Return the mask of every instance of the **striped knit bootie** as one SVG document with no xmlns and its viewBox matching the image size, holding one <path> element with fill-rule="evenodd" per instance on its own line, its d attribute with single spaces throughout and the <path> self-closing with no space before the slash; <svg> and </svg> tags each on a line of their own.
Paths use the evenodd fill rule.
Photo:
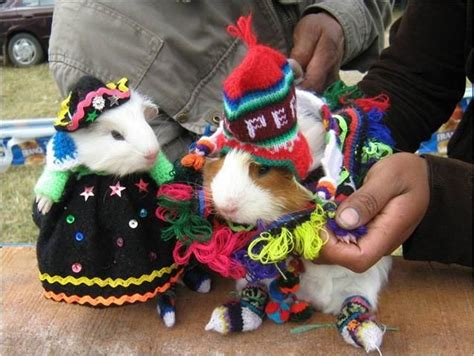
<svg viewBox="0 0 474 356">
<path fill-rule="evenodd" d="M 241 297 L 240 301 L 235 301 L 224 304 L 214 309 L 209 322 L 204 329 L 207 331 L 215 331 L 222 334 L 227 334 L 233 332 L 242 332 L 255 330 L 262 324 L 265 305 L 267 304 L 268 294 L 265 286 L 260 284 L 248 284 L 241 292 Z"/>
<path fill-rule="evenodd" d="M 341 311 L 337 317 L 336 324 L 337 327 L 344 340 L 348 343 L 354 346 L 363 348 L 368 353 L 372 351 L 378 351 L 380 354 L 380 348 L 382 343 L 385 330 L 375 321 L 375 315 L 371 310 L 371 306 L 367 299 L 361 296 L 351 296 L 344 302 Z"/>
</svg>

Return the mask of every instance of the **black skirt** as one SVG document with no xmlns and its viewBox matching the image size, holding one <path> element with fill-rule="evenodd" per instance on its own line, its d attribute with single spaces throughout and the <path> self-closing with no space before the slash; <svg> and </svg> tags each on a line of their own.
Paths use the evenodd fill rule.
<svg viewBox="0 0 474 356">
<path fill-rule="evenodd" d="M 60 301 L 98 306 L 121 305 L 126 303 L 143 302 L 169 289 L 180 275 L 181 271 L 173 261 L 172 252 L 176 241 L 162 241 L 161 236 L 162 230 L 169 226 L 155 217 L 157 185 L 149 175 L 145 174 L 120 177 L 89 174 L 84 176 L 72 175 L 67 184 L 61 201 L 55 204 L 46 215 L 40 215 L 34 206 L 35 220 L 40 228 L 40 232 L 37 244 L 37 255 L 41 281 L 47 298 Z"/>
</svg>

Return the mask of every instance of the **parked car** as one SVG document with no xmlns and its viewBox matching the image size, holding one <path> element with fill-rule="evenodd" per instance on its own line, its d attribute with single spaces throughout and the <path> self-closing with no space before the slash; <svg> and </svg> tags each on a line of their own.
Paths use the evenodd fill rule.
<svg viewBox="0 0 474 356">
<path fill-rule="evenodd" d="M 48 48 L 54 5 L 54 0 L 0 0 L 0 43 L 2 56 L 16 66 L 25 67 L 40 63 L 45 60 Z"/>
</svg>

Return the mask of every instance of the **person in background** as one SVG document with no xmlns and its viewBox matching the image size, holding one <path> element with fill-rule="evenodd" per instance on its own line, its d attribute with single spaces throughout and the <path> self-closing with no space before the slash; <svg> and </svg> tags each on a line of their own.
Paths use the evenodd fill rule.
<svg viewBox="0 0 474 356">
<path fill-rule="evenodd" d="M 161 109 L 161 113 L 151 123 L 166 155 L 172 162 L 186 153 L 189 145 L 203 132 L 208 124 L 217 125 L 221 117 L 221 89 L 223 80 L 241 60 L 246 52 L 245 44 L 228 35 L 225 29 L 242 15 L 253 14 L 253 26 L 261 42 L 277 49 L 298 61 L 306 73 L 301 86 L 321 93 L 327 86 L 337 79 L 340 67 L 365 71 L 378 57 L 384 45 L 384 30 L 391 22 L 391 4 L 389 0 L 274 0 L 254 1 L 250 0 L 220 1 L 201 0 L 173 1 L 122 1 L 58 0 L 55 5 L 49 51 L 50 68 L 63 96 L 67 96 L 70 86 L 86 73 L 106 82 L 127 76 L 132 87 L 149 96 Z"/>
<path fill-rule="evenodd" d="M 322 258 L 316 263 L 333 263 L 345 266 L 357 272 L 365 271 L 383 256 L 389 254 L 402 243 L 405 259 L 455 263 L 472 267 L 472 118 L 473 102 L 469 104 L 462 119 L 448 145 L 448 158 L 427 155 L 422 157 L 412 153 L 448 119 L 465 92 L 466 76 L 472 83 L 472 1 L 414 0 L 409 2 L 404 14 L 391 28 L 390 47 L 383 51 L 380 60 L 373 65 L 358 86 L 369 97 L 385 92 L 390 98 L 391 105 L 385 119 L 396 142 L 396 148 L 405 153 L 397 153 L 380 161 L 370 169 L 361 188 L 345 200 L 337 210 L 336 220 L 343 227 L 351 229 L 367 223 L 368 233 L 360 239 L 358 245 L 342 243 L 331 237 L 322 252 Z"/>
</svg>

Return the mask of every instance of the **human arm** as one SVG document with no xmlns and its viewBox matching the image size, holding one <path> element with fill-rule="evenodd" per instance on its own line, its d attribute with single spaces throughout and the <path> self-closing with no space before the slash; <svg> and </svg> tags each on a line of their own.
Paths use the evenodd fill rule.
<svg viewBox="0 0 474 356">
<path fill-rule="evenodd" d="M 371 169 L 361 189 L 348 198 L 337 210 L 337 222 L 348 227 L 341 219 L 343 212 L 355 223 L 354 227 L 368 222 L 369 233 L 360 240 L 361 250 L 351 246 L 338 246 L 326 249 L 326 257 L 332 261 L 352 260 L 345 265 L 360 271 L 367 268 L 383 255 L 391 252 L 396 245 L 404 242 L 404 254 L 406 258 L 472 265 L 472 165 L 455 160 L 427 156 L 424 160 L 408 154 L 407 159 L 391 165 L 399 154 L 385 159 Z M 421 142 L 429 137 L 449 116 L 464 91 L 465 80 L 464 59 L 464 45 L 466 8 L 462 1 L 428 3 L 420 1 L 411 3 L 398 26 L 392 45 L 383 53 L 379 62 L 372 67 L 359 86 L 366 95 L 371 96 L 385 93 L 390 97 L 391 105 L 384 122 L 390 127 L 397 149 L 415 151 Z M 428 166 L 429 180 L 419 180 L 419 174 L 413 176 L 413 162 L 419 169 L 424 161 Z M 424 213 L 424 204 L 420 205 L 422 195 L 415 192 L 423 187 L 429 187 L 429 204 Z M 395 204 L 406 198 L 409 207 Z M 395 189 L 401 185 L 405 187 L 405 193 L 401 194 Z M 389 222 L 399 220 L 400 216 L 404 217 L 397 225 Z M 388 167 L 385 171 L 377 170 L 380 165 Z M 344 210 L 350 206 L 356 210 Z M 385 219 L 387 223 L 376 225 Z"/>
<path fill-rule="evenodd" d="M 369 65 L 377 59 L 384 45 L 384 31 L 391 20 L 391 5 L 389 1 L 342 1 L 328 0 L 314 2 L 310 5 L 305 4 L 302 17 L 295 28 L 293 35 L 293 48 L 289 56 L 301 64 L 305 72 L 305 79 L 301 85 L 305 88 L 322 92 L 326 87 L 337 79 L 340 67 L 347 69 L 367 70 Z"/>
<path fill-rule="evenodd" d="M 333 263 L 342 265 L 360 273 L 368 269 L 382 257 L 389 254 L 403 243 L 404 257 L 408 259 L 434 261 L 472 266 L 472 165 L 458 160 L 429 156 L 422 158 L 414 154 L 406 153 L 399 153 L 381 160 L 371 168 L 361 188 L 348 197 L 339 207 L 336 217 L 337 222 L 343 227 L 351 229 L 366 223 L 369 231 L 356 244 L 346 244 L 331 236 L 322 251 L 319 263 Z"/>
<path fill-rule="evenodd" d="M 464 92 L 465 84 L 464 50 L 466 26 L 466 3 L 460 0 L 453 1 L 414 1 L 410 2 L 401 19 L 392 27 L 390 47 L 383 51 L 380 59 L 357 86 L 368 96 L 374 96 L 384 92 L 390 97 L 391 106 L 385 117 L 385 122 L 389 127 L 398 149 L 413 152 L 417 150 L 421 142 L 426 140 L 448 119 Z"/>
</svg>

